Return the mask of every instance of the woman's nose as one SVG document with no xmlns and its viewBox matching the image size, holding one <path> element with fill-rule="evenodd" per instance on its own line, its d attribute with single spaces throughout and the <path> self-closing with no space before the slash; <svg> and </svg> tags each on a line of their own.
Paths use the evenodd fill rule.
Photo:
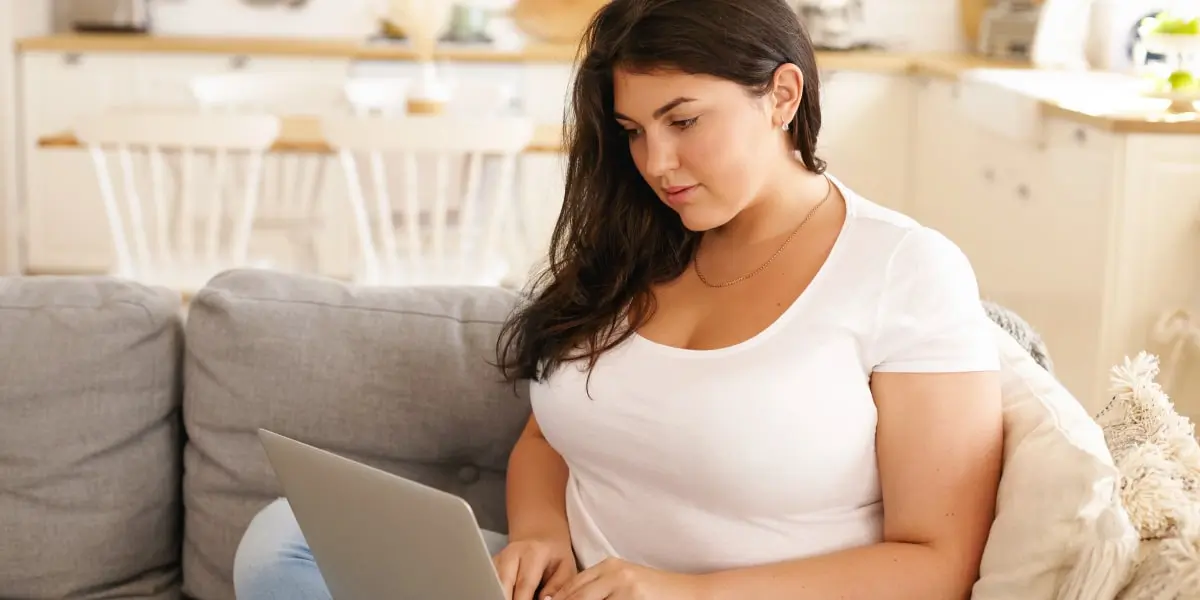
<svg viewBox="0 0 1200 600">
<path fill-rule="evenodd" d="M 652 177 L 661 177 L 678 168 L 678 157 L 676 145 L 669 135 L 657 134 L 648 134 L 646 138 L 646 170 L 648 175 Z"/>
</svg>

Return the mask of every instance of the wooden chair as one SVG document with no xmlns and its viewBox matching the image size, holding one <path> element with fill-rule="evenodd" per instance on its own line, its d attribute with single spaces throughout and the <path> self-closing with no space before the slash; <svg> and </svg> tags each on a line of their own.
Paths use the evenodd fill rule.
<svg viewBox="0 0 1200 600">
<path fill-rule="evenodd" d="M 264 155 L 279 135 L 280 119 L 265 115 L 228 115 L 118 110 L 83 118 L 76 124 L 75 134 L 92 156 L 116 257 L 115 275 L 192 293 L 219 272 L 234 267 L 253 266 L 246 256 L 257 210 Z M 231 190 L 229 181 L 239 181 L 239 189 Z"/>
<path fill-rule="evenodd" d="M 504 285 L 514 259 L 511 231 L 517 157 L 533 138 L 535 126 L 531 119 L 520 117 L 483 118 L 477 119 L 436 116 L 393 117 L 327 116 L 322 123 L 324 135 L 337 152 L 344 171 L 358 242 L 361 264 L 356 281 L 379 285 Z M 418 168 L 418 157 L 432 158 L 432 169 Z M 465 175 L 457 178 L 450 172 L 459 164 L 465 165 Z"/>
<path fill-rule="evenodd" d="M 259 236 L 282 235 L 288 246 L 288 250 L 270 253 L 271 262 L 277 267 L 306 272 L 319 272 L 322 268 L 321 241 L 329 224 L 326 179 L 331 159 L 326 155 L 276 152 L 265 157 L 259 208 L 254 229 Z M 246 114 L 320 114 L 341 103 L 341 90 L 337 87 L 296 74 L 225 73 L 197 77 L 190 82 L 192 95 L 203 112 Z"/>
<path fill-rule="evenodd" d="M 402 116 L 406 113 L 408 96 L 412 83 L 409 79 L 393 77 L 356 77 L 346 81 L 344 88 L 345 97 L 353 112 L 359 115 Z"/>
</svg>

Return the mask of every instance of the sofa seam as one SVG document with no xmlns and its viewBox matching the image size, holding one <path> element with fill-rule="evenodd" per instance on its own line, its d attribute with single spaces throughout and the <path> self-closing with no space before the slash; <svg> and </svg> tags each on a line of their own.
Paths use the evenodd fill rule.
<svg viewBox="0 0 1200 600">
<path fill-rule="evenodd" d="M 501 320 L 464 319 L 449 315 L 418 311 L 380 307 L 359 306 L 308 300 L 291 300 L 245 296 L 235 296 L 236 300 L 278 304 L 315 306 L 342 310 L 346 309 L 369 312 L 376 312 L 412 316 L 419 316 L 449 320 L 463 324 L 478 324 L 501 325 L 505 322 Z M 194 301 L 206 300 L 207 296 L 216 294 L 214 292 L 210 292 L 202 296 L 198 294 Z"/>
<path fill-rule="evenodd" d="M 47 304 L 25 306 L 15 305 L 0 305 L 0 310 L 13 311 L 34 311 L 38 310 L 59 308 L 80 309 L 102 310 L 114 304 L 118 304 L 140 308 L 148 319 L 153 323 L 153 314 L 147 304 L 125 300 L 115 300 L 106 305 L 93 305 L 71 304 L 58 302 Z"/>
</svg>

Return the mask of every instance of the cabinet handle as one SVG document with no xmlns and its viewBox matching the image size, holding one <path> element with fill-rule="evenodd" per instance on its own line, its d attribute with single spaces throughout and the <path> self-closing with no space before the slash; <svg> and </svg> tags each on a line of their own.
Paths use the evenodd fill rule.
<svg viewBox="0 0 1200 600">
<path fill-rule="evenodd" d="M 82 62 L 82 54 L 78 53 L 68 53 L 63 55 L 63 62 L 68 65 L 72 66 L 76 66 Z"/>
<path fill-rule="evenodd" d="M 1074 138 L 1077 143 L 1082 144 L 1086 143 L 1087 139 L 1087 134 L 1085 130 L 1081 128 L 1077 128 L 1074 132 Z"/>
<path fill-rule="evenodd" d="M 249 57 L 244 55 L 236 55 L 230 58 L 230 67 L 235 70 L 244 69 L 248 65 L 249 61 Z"/>
<path fill-rule="evenodd" d="M 1028 200 L 1031 195 L 1031 190 L 1027 184 L 1021 184 L 1017 187 L 1016 192 L 1018 197 L 1023 200 Z"/>
<path fill-rule="evenodd" d="M 986 168 L 983 173 L 984 180 L 992 183 L 995 179 L 995 173 L 994 169 L 990 168 Z"/>
</svg>

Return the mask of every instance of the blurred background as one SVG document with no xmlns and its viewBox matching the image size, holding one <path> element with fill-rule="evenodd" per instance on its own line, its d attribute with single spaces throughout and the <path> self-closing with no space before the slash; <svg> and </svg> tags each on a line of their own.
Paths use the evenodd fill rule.
<svg viewBox="0 0 1200 600">
<path fill-rule="evenodd" d="M 562 192 L 562 126 L 579 33 L 601 0 L 0 0 L 0 264 L 6 273 L 52 274 L 110 273 L 193 291 L 224 267 L 252 265 L 386 285 L 453 283 L 520 286 L 543 257 Z M 818 148 L 834 173 L 866 197 L 911 215 L 952 237 L 971 257 L 985 296 L 1017 311 L 1043 333 L 1061 380 L 1094 412 L 1104 404 L 1110 366 L 1143 348 L 1162 354 L 1166 382 L 1184 413 L 1200 417 L 1200 382 L 1192 381 L 1200 343 L 1196 290 L 1200 202 L 1200 87 L 1193 78 L 1199 46 L 1195 1 L 1095 0 L 796 0 L 793 5 L 819 46 L 825 125 Z"/>
</svg>

